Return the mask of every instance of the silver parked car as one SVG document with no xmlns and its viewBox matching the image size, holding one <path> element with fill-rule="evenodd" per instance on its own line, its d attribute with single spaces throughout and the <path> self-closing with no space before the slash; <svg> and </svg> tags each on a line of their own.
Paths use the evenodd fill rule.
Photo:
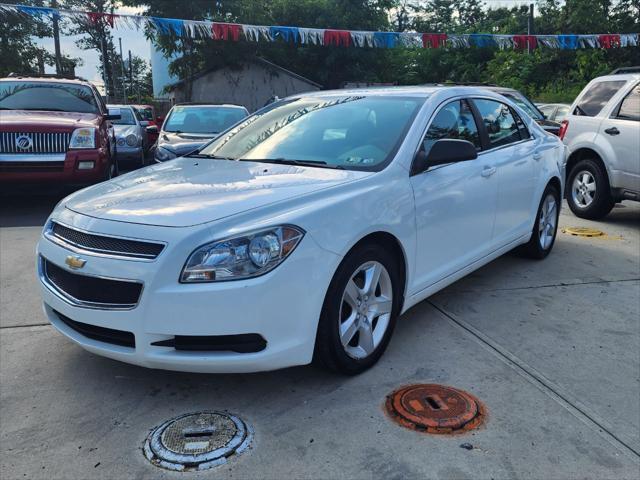
<svg viewBox="0 0 640 480">
<path fill-rule="evenodd" d="M 535 104 L 538 108 L 545 116 L 549 120 L 557 122 L 561 122 L 565 118 L 568 113 L 570 109 L 570 105 L 562 103 L 552 103 L 548 104 Z"/>
<path fill-rule="evenodd" d="M 157 131 L 157 126 L 150 126 L 148 121 L 144 120 L 139 113 L 131 105 L 108 105 L 109 109 L 120 110 L 120 119 L 112 122 L 115 131 L 116 143 L 116 157 L 118 160 L 129 159 L 134 159 L 139 166 L 143 166 L 145 162 L 145 155 L 149 148 L 148 133 L 153 130 Z"/>
<path fill-rule="evenodd" d="M 567 201 L 574 214 L 582 218 L 597 219 L 606 216 L 617 202 L 624 200 L 640 201 L 640 73 L 624 73 L 598 77 L 590 82 L 573 103 L 567 116 L 563 121 L 560 137 L 568 148 L 569 154 L 567 165 Z"/>
</svg>

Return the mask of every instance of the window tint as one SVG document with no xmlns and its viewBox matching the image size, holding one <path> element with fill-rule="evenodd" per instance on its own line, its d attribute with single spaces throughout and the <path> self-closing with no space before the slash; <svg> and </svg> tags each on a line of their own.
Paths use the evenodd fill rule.
<svg viewBox="0 0 640 480">
<path fill-rule="evenodd" d="M 606 104 L 626 82 L 624 81 L 604 81 L 593 84 L 580 100 L 574 112 L 575 115 L 592 116 L 597 116 Z"/>
<path fill-rule="evenodd" d="M 622 102 L 618 111 L 617 118 L 622 119 L 626 119 L 631 120 L 640 121 L 640 85 L 636 85 L 633 89 L 625 98 Z"/>
<path fill-rule="evenodd" d="M 456 139 L 467 140 L 474 144 L 477 150 L 481 150 L 481 143 L 476 123 L 469 105 L 466 100 L 450 102 L 437 113 L 426 134 L 423 144 L 426 153 L 428 154 L 431 148 L 436 141 L 440 139 Z"/>
<path fill-rule="evenodd" d="M 474 100 L 479 111 L 488 134 L 491 148 L 507 145 L 521 140 L 520 132 L 510 108 L 506 105 L 496 101 L 481 99 Z"/>
<path fill-rule="evenodd" d="M 57 83 L 10 81 L 2 81 L 0 85 L 0 109 L 54 111 L 89 113 L 99 113 L 99 109 L 91 87 L 69 83 Z"/>
</svg>

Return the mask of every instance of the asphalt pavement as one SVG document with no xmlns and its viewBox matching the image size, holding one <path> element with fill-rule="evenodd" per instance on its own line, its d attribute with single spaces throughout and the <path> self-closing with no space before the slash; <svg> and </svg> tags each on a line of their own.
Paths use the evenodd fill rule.
<svg viewBox="0 0 640 480">
<path fill-rule="evenodd" d="M 589 238 L 560 233 L 554 250 L 547 260 L 538 263 L 510 253 L 428 299 L 402 316 L 386 354 L 373 369 L 355 378 L 342 377 L 307 366 L 266 373 L 234 375 L 191 374 L 143 369 L 89 354 L 49 327 L 41 310 L 34 264 L 34 249 L 45 218 L 64 193 L 41 195 L 24 193 L 0 198 L 0 478 L 68 479 L 81 478 L 251 478 L 458 479 L 463 478 L 510 479 L 637 478 L 640 474 L 640 204 L 625 202 L 600 223 L 577 219 L 566 207 L 561 214 L 561 227 L 586 226 L 603 230 L 606 236 Z M 255 435 L 250 449 L 221 466 L 202 473 L 174 473 L 149 464 L 141 450 L 149 430 L 175 415 L 206 410 L 231 411 L 253 427 Z M 487 419 L 480 429 L 459 435 L 431 435 L 404 429 L 388 419 L 383 410 L 385 396 L 400 386 L 413 383 L 437 383 L 457 387 L 475 395 L 487 406 Z M 459 446 L 470 443 L 471 451 Z"/>
</svg>

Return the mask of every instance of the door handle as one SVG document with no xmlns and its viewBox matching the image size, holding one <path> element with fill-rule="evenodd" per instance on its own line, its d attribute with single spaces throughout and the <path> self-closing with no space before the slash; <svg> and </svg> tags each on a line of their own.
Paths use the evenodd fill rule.
<svg viewBox="0 0 640 480">
<path fill-rule="evenodd" d="M 539 161 L 542 157 L 541 153 L 537 152 L 534 152 L 533 157 L 534 160 Z"/>
<path fill-rule="evenodd" d="M 604 132 L 610 135 L 614 136 L 620 134 L 620 131 L 615 127 L 610 127 L 612 128 L 605 129 Z"/>
<path fill-rule="evenodd" d="M 486 167 L 482 170 L 481 175 L 486 178 L 487 178 L 494 174 L 496 171 L 497 170 L 496 167 Z"/>
</svg>

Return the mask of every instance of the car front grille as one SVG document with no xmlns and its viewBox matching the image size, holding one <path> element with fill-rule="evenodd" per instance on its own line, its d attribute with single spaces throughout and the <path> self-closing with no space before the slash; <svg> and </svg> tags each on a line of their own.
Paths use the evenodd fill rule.
<svg viewBox="0 0 640 480">
<path fill-rule="evenodd" d="M 137 258 L 150 260 L 154 259 L 161 253 L 164 248 L 164 244 L 144 241 L 126 239 L 93 234 L 70 228 L 56 222 L 52 222 L 48 235 L 54 241 L 59 240 L 74 247 L 84 250 L 97 253 L 129 258 Z"/>
<path fill-rule="evenodd" d="M 103 278 L 73 273 L 52 263 L 42 257 L 42 271 L 43 281 L 52 287 L 70 303 L 82 307 L 101 309 L 130 309 L 136 307 L 144 285 L 138 282 Z"/>
<path fill-rule="evenodd" d="M 129 332 L 91 325 L 75 321 L 69 318 L 57 311 L 53 310 L 53 312 L 59 319 L 63 323 L 75 331 L 88 338 L 98 341 L 111 344 L 133 348 L 135 348 L 135 338 L 133 333 Z"/>
<path fill-rule="evenodd" d="M 0 153 L 25 154 L 39 154 L 66 153 L 69 144 L 71 133 L 51 133 L 29 132 L 0 132 Z"/>
</svg>

